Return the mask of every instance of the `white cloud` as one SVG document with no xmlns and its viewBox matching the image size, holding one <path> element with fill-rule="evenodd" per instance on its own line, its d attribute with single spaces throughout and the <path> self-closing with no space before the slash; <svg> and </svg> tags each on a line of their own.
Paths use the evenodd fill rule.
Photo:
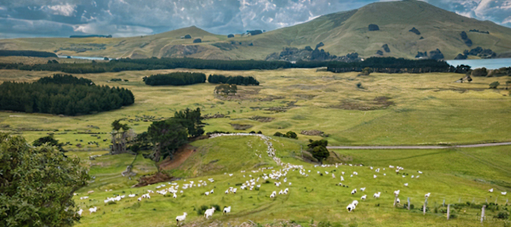
<svg viewBox="0 0 511 227">
<path fill-rule="evenodd" d="M 508 17 L 503 20 L 505 21 L 502 21 L 502 24 L 509 24 L 507 23 L 511 24 L 511 16 Z"/>
<path fill-rule="evenodd" d="M 75 11 L 76 5 L 72 5 L 67 3 L 66 4 L 56 5 L 52 5 L 44 6 L 43 5 L 42 10 L 50 13 L 54 15 L 71 16 L 73 16 L 76 11 L 76 9 Z"/>
<path fill-rule="evenodd" d="M 465 17 L 472 18 L 472 16 L 471 12 L 462 12 L 456 11 L 456 13 L 460 15 Z"/>
</svg>

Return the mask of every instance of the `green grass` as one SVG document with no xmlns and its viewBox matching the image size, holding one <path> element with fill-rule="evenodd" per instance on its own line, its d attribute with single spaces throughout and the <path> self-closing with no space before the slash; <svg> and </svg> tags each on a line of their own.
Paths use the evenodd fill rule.
<svg viewBox="0 0 511 227">
<path fill-rule="evenodd" d="M 91 172 L 102 185 L 96 182 L 80 190 L 76 200 L 80 207 L 98 206 L 101 210 L 91 215 L 85 212 L 79 226 L 175 226 L 174 217 L 185 212 L 189 213 L 186 222 L 201 225 L 220 223 L 235 225 L 249 220 L 263 224 L 275 223 L 283 220 L 296 222 L 306 226 L 313 220 L 316 224 L 321 221 L 329 221 L 332 225 L 385 226 L 476 226 L 481 224 L 476 220 L 479 209 L 467 207 L 452 210 L 458 217 L 449 221 L 445 220 L 445 214 L 435 213 L 435 208 L 442 209 L 443 200 L 450 204 L 471 202 L 480 203 L 496 201 L 501 205 L 498 210 L 487 209 L 488 225 L 504 225 L 503 221 L 490 219 L 505 207 L 506 196 L 495 197 L 502 191 L 511 189 L 511 176 L 508 147 L 480 148 L 440 151 L 411 150 L 407 151 L 335 151 L 353 159 L 352 163 L 356 164 L 363 163 L 365 167 L 352 167 L 345 165 L 337 167 L 317 168 L 291 157 L 293 152 L 299 152 L 299 143 L 295 140 L 280 138 L 271 140 L 277 150 L 277 156 L 282 157 L 283 161 L 303 165 L 307 169 L 312 170 L 309 177 L 303 177 L 296 171 L 290 171 L 287 177 L 292 186 L 285 185 L 278 188 L 273 185 L 274 180 L 269 184 L 263 184 L 260 190 L 249 190 L 227 195 L 222 193 L 228 188 L 248 180 L 248 174 L 258 178 L 262 172 L 253 173 L 249 170 L 258 170 L 251 164 L 263 161 L 256 159 L 254 153 L 260 151 L 262 140 L 255 137 L 223 137 L 193 142 L 197 150 L 182 166 L 180 172 L 185 179 L 176 182 L 181 185 L 189 180 L 196 182 L 214 177 L 215 181 L 204 187 L 187 189 L 175 199 L 157 194 L 153 194 L 150 200 L 144 200 L 140 203 L 133 199 L 127 198 L 116 204 L 104 205 L 104 198 L 115 194 L 144 193 L 149 189 L 154 190 L 158 184 L 139 188 L 130 188 L 129 181 L 120 176 L 120 163 L 129 164 L 132 160 L 129 155 L 103 156 L 91 163 L 111 162 L 114 167 L 104 167 L 102 171 Z M 232 214 L 224 216 L 216 212 L 212 219 L 207 221 L 195 212 L 202 205 L 213 205 L 232 206 Z M 393 190 L 401 189 L 400 197 L 403 204 L 409 196 L 415 208 L 410 211 L 400 208 L 393 208 Z M 406 169 L 400 172 L 410 174 L 405 178 L 395 174 L 393 169 L 387 169 L 378 174 L 368 167 L 383 168 L 396 164 Z M 433 195 L 428 200 L 429 211 L 424 217 L 418 209 L 424 201 L 424 194 L 429 192 Z M 215 165 L 222 166 L 223 171 L 213 168 L 208 169 L 197 167 L 213 159 L 220 159 Z M 354 198 L 361 203 L 353 213 L 349 213 L 344 209 Z M 269 195 L 274 190 L 278 191 L 287 187 L 290 191 L 289 195 L 277 195 L 277 199 L 270 199 Z M 335 186 L 339 181 L 340 171 L 346 172 L 344 184 L 350 188 Z M 336 180 L 329 175 L 320 176 L 315 172 L 335 170 Z M 78 199 L 89 190 L 95 190 L 90 196 L 90 202 Z M 366 191 L 351 195 L 352 188 L 367 187 Z M 376 201 L 371 195 L 377 191 L 382 191 L 382 197 Z M 417 175 L 417 169 L 424 172 L 419 179 L 411 179 L 410 175 Z M 149 161 L 137 158 L 135 165 L 145 165 Z M 216 191 L 206 198 L 203 193 L 212 189 Z M 351 171 L 357 171 L 360 176 L 348 177 Z M 368 194 L 368 200 L 362 202 L 359 197 Z M 496 193 L 490 194 L 486 191 L 490 188 L 495 188 Z M 377 174 L 379 178 L 373 179 L 372 174 Z M 223 172 L 234 174 L 231 178 Z M 409 183 L 409 187 L 404 187 L 403 183 Z M 238 170 L 247 170 L 243 174 Z M 106 188 L 114 191 L 105 192 Z"/>
<path fill-rule="evenodd" d="M 30 141 L 54 132 L 59 141 L 73 143 L 65 149 L 95 150 L 108 149 L 110 142 L 111 121 L 122 118 L 134 120 L 127 123 L 137 134 L 146 131 L 151 122 L 133 121 L 138 117 L 149 115 L 158 118 L 169 118 L 176 111 L 188 108 L 201 108 L 203 114 L 224 114 L 230 117 L 206 120 L 205 131 L 235 131 L 230 124 L 245 124 L 254 126 L 244 131 L 260 131 L 269 136 L 278 131 L 282 132 L 293 131 L 297 133 L 300 141 L 305 142 L 309 139 L 321 139 L 317 136 L 306 136 L 299 134 L 302 130 L 320 130 L 329 135 L 328 139 L 331 145 L 386 145 L 401 144 L 405 145 L 451 143 L 473 143 L 493 141 L 509 141 L 509 131 L 507 126 L 511 124 L 511 103 L 508 91 L 488 89 L 488 84 L 494 81 L 504 84 L 510 77 L 486 78 L 474 78 L 473 83 L 454 83 L 461 75 L 448 73 L 408 74 L 373 74 L 369 76 L 357 77 L 356 73 L 347 73 L 337 74 L 309 69 L 288 69 L 265 71 L 256 70 L 246 71 L 183 70 L 132 71 L 128 72 L 78 75 L 94 80 L 95 84 L 126 87 L 134 92 L 136 104 L 113 111 L 89 115 L 72 117 L 62 117 L 45 114 L 31 114 L 7 112 L 0 112 L 0 130 L 13 133 L 21 133 Z M 213 94 L 214 85 L 206 83 L 188 86 L 163 86 L 153 87 L 144 85 L 141 78 L 152 74 L 173 72 L 186 71 L 202 72 L 206 74 L 219 74 L 253 76 L 261 82 L 261 86 L 239 87 L 242 98 L 229 101 L 220 99 Z M 395 104 L 383 109 L 368 111 L 342 109 L 342 102 L 362 103 L 371 106 L 374 98 L 379 96 L 390 97 Z M 31 72 L 11 70 L 2 70 L 0 81 L 32 81 L 44 76 L 52 75 L 52 72 Z M 249 119 L 255 116 L 275 118 L 270 122 L 261 122 Z M 286 112 L 277 112 L 266 110 L 272 107 L 286 107 Z M 129 79 L 129 82 L 105 82 L 113 78 Z M 361 81 L 367 89 L 357 89 L 355 84 Z M 100 133 L 101 140 L 88 134 L 78 134 L 85 133 Z M 88 141 L 98 142 L 100 147 L 87 145 Z M 297 102 L 292 106 L 287 109 L 289 102 Z M 91 125 L 99 127 L 99 129 L 88 127 Z M 78 148 L 76 144 L 81 144 L 83 148 Z"/>
</svg>

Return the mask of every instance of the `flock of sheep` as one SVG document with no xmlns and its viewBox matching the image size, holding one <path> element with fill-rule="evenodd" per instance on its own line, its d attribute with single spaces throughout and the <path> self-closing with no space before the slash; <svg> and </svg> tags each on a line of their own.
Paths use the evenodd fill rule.
<svg viewBox="0 0 511 227">
<path fill-rule="evenodd" d="M 268 148 L 266 152 L 282 169 L 273 169 L 273 167 L 254 169 L 248 176 L 249 179 L 240 185 L 239 189 L 236 187 L 230 187 L 225 190 L 225 194 L 235 194 L 240 190 L 257 190 L 261 188 L 262 182 L 268 182 L 270 179 L 274 181 L 272 186 L 264 186 L 267 187 L 275 187 L 277 190 L 271 190 L 272 192 L 269 196 L 270 199 L 275 199 L 279 195 L 284 195 L 289 193 L 289 188 L 279 189 L 282 184 L 293 185 L 288 180 L 287 176 L 290 171 L 298 171 L 302 177 L 309 177 L 311 170 L 306 169 L 301 165 L 295 165 L 288 163 L 283 163 L 280 159 L 275 156 L 275 150 L 269 138 L 260 134 L 236 133 L 238 134 L 216 134 L 211 136 L 212 138 L 220 136 L 258 136 L 263 139 Z M 216 181 L 212 177 L 206 180 L 190 181 L 183 180 L 182 185 L 174 182 L 167 185 L 163 184 L 156 187 L 156 192 L 164 196 L 168 193 L 172 194 L 172 198 L 177 198 L 179 194 L 184 194 L 187 189 L 196 188 L 205 188 Z M 356 170 L 350 173 L 340 172 L 339 179 L 335 176 L 334 171 L 323 171 L 315 170 L 319 177 L 331 174 L 332 178 L 341 180 L 336 186 L 349 187 L 348 185 L 344 185 L 345 179 L 353 178 L 360 176 Z M 357 165 L 342 163 L 338 163 L 330 165 L 315 165 L 314 168 L 338 168 L 344 166 L 357 167 L 362 167 L 362 165 Z M 388 168 L 379 168 L 367 167 L 374 172 L 373 178 L 377 178 L 377 174 L 384 177 L 388 175 L 384 172 Z M 348 212 L 353 212 L 359 204 L 358 200 L 353 200 L 346 208 Z M 103 201 L 106 203 L 119 201 L 125 198 L 123 194 L 112 198 L 107 198 Z M 389 165 L 387 172 L 391 169 L 398 175 L 405 168 L 398 166 Z M 204 212 L 204 217 L 208 219 L 213 216 L 216 208 L 212 207 Z M 151 190 L 147 190 L 147 193 L 138 198 L 138 201 L 151 198 L 151 194 L 156 193 Z M 186 212 L 176 217 L 176 221 L 178 225 L 185 221 L 187 214 Z M 394 191 L 395 201 L 394 205 L 401 203 L 399 199 L 400 190 Z M 355 195 L 358 192 L 366 192 L 366 187 L 356 189 L 351 190 L 351 195 Z M 208 190 L 203 193 L 204 197 L 214 194 L 214 189 Z M 422 171 L 417 171 L 417 175 L 412 175 L 411 178 L 417 180 L 422 175 Z M 231 206 L 223 208 L 223 214 L 231 213 Z M 373 194 L 374 199 L 380 198 L 382 192 L 378 191 Z M 89 208 L 90 214 L 95 212 L 99 209 L 98 207 Z M 365 194 L 359 198 L 363 201 L 367 200 L 367 195 Z M 136 194 L 129 194 L 128 198 L 133 198 L 137 196 Z M 247 177 L 246 171 L 242 170 L 243 178 Z M 223 173 L 227 176 L 231 177 L 235 174 L 229 173 Z M 425 198 L 431 197 L 431 193 L 426 193 Z M 404 183 L 404 187 L 408 187 L 409 183 Z M 84 211 L 80 208 L 79 215 Z M 404 179 L 408 174 L 402 174 Z M 492 187 L 488 192 L 494 192 Z M 89 197 L 86 196 L 79 199 L 86 199 Z M 501 193 L 506 196 L 506 191 Z M 168 188 L 164 187 L 171 186 Z"/>
</svg>

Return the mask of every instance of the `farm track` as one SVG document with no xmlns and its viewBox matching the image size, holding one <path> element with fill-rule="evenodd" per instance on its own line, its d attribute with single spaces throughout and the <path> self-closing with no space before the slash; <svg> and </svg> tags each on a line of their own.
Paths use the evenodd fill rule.
<svg viewBox="0 0 511 227">
<path fill-rule="evenodd" d="M 502 146 L 511 145 L 511 142 L 501 142 L 499 143 L 490 143 L 478 144 L 456 145 L 426 145 L 422 146 L 420 145 L 412 146 L 414 145 L 408 146 L 354 146 L 327 146 L 328 149 L 336 149 L 357 150 L 371 150 L 394 149 L 411 149 L 409 150 L 416 149 L 440 149 L 463 148 L 470 148 L 485 147 Z"/>
</svg>

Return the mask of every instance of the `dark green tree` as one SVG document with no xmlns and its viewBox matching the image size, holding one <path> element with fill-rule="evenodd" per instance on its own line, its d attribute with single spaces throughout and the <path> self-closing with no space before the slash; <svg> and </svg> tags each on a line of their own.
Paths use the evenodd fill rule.
<svg viewBox="0 0 511 227">
<path fill-rule="evenodd" d="M 489 85 L 490 89 L 497 89 L 497 87 L 501 84 L 497 81 L 493 82 Z"/>
<path fill-rule="evenodd" d="M 19 136 L 11 136 L 0 133 L 0 226 L 71 226 L 80 220 L 80 216 L 76 213 L 79 209 L 72 198 L 75 191 L 86 185 L 89 179 L 88 168 L 84 167 L 78 158 L 65 157 L 61 152 L 51 146 L 45 145 L 34 148 L 28 145 L 25 139 Z"/>
<path fill-rule="evenodd" d="M 148 135 L 152 144 L 154 145 L 153 149 L 153 153 L 151 155 L 152 160 L 156 162 L 160 161 L 161 158 L 165 159 L 167 157 L 173 158 L 173 155 L 178 148 L 183 145 L 187 143 L 188 133 L 187 129 L 183 126 L 179 120 L 175 120 L 173 117 L 169 119 L 164 121 L 157 121 L 152 123 L 148 129 Z"/>
<path fill-rule="evenodd" d="M 204 130 L 203 129 L 204 125 L 202 121 L 201 112 L 199 107 L 195 110 L 191 110 L 187 108 L 183 111 L 181 111 L 175 112 L 174 119 L 179 122 L 182 123 L 180 124 L 186 128 L 187 128 L 189 136 L 192 137 L 196 137 L 200 136 L 204 134 Z"/>
<path fill-rule="evenodd" d="M 288 131 L 285 135 L 285 137 L 295 139 L 299 138 L 298 137 L 296 133 L 292 131 Z"/>
<path fill-rule="evenodd" d="M 59 151 L 63 152 L 67 152 L 61 147 L 65 144 L 61 143 L 59 143 L 53 136 L 53 134 L 48 136 L 42 137 L 38 139 L 33 142 L 33 146 L 38 147 L 45 145 L 43 144 L 48 144 L 46 145 L 57 147 Z"/>
<path fill-rule="evenodd" d="M 318 140 L 314 141 L 310 139 L 309 142 L 308 146 L 308 150 L 313 156 L 315 158 L 322 163 L 324 162 L 322 161 L 328 158 L 330 154 L 326 147 L 328 146 L 328 141 L 326 140 Z"/>
</svg>

